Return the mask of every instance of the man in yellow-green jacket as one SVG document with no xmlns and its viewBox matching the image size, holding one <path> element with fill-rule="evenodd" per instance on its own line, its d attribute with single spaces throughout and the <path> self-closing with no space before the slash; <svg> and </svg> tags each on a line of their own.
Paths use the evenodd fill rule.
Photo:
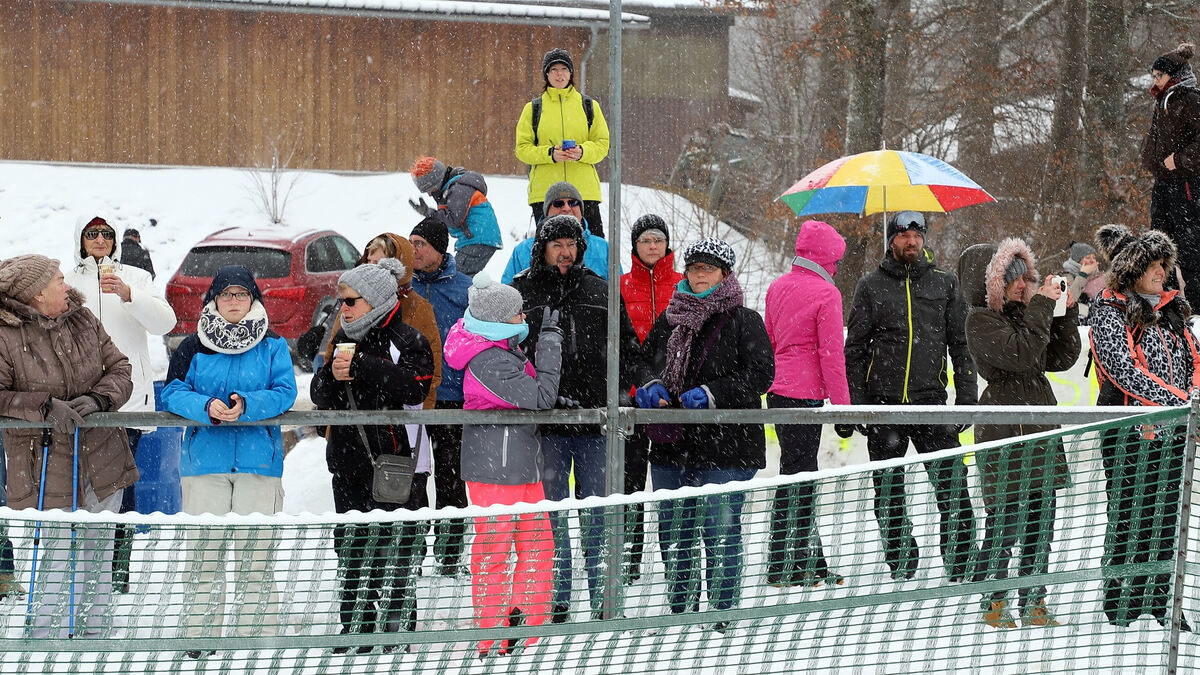
<svg viewBox="0 0 1200 675">
<path fill-rule="evenodd" d="M 609 148 L 609 131 L 598 102 L 575 89 L 573 78 L 574 67 L 570 54 L 561 48 L 554 48 L 543 57 L 542 70 L 545 82 L 543 94 L 525 105 L 516 128 L 515 139 L 515 157 L 530 166 L 528 197 L 535 222 L 540 222 L 544 214 L 543 195 L 552 184 L 563 180 L 578 187 L 584 201 L 583 217 L 593 235 L 604 237 L 599 204 L 602 198 L 596 165 L 607 156 Z"/>
</svg>

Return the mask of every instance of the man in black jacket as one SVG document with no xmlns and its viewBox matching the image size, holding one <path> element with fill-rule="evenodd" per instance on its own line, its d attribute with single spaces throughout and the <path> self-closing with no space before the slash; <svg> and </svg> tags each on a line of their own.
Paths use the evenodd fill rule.
<svg viewBox="0 0 1200 675">
<path fill-rule="evenodd" d="M 120 249 L 121 253 L 121 264 L 129 265 L 140 268 L 150 273 L 151 279 L 155 278 L 155 273 L 152 261 L 148 253 L 141 245 L 141 240 L 139 231 L 133 228 L 127 228 L 124 232 Z"/>
<path fill-rule="evenodd" d="M 581 263 L 587 246 L 579 220 L 566 214 L 547 218 L 539 224 L 531 254 L 532 267 L 514 276 L 512 285 L 521 293 L 530 334 L 521 346 L 531 358 L 536 349 L 544 307 L 560 312 L 559 326 L 564 332 L 558 408 L 572 403 L 582 408 L 598 408 L 606 406 L 607 319 L 608 283 Z M 570 497 L 568 487 L 573 463 L 577 497 L 605 495 L 606 471 L 605 439 L 597 425 L 554 425 L 541 427 L 544 462 L 543 484 L 547 499 L 560 500 Z M 569 610 L 571 581 L 570 544 L 565 513 L 550 514 L 555 541 L 555 569 L 554 622 L 565 621 Z M 599 565 L 602 554 L 601 515 L 583 513 L 583 545 L 593 610 L 598 608 L 602 596 Z M 621 391 L 627 391 L 640 370 L 640 346 L 630 321 L 622 305 L 620 335 Z"/>
<path fill-rule="evenodd" d="M 954 275 L 933 265 L 924 255 L 925 218 L 916 211 L 896 212 L 888 221 L 886 232 L 889 249 L 877 269 L 858 281 L 848 324 L 845 352 L 848 381 L 852 404 L 935 405 L 946 404 L 948 376 L 946 362 L 947 350 L 953 362 L 956 405 L 975 405 L 978 399 L 975 368 L 967 347 L 964 323 L 968 311 Z M 947 576 L 953 581 L 961 581 L 967 573 L 974 549 L 974 518 L 966 483 L 966 468 L 960 460 L 929 461 L 926 466 L 941 516 L 940 545 Z M 895 468 L 874 472 L 875 512 L 884 541 L 885 559 L 896 579 L 908 579 L 914 577 L 920 558 L 905 504 L 904 470 Z M 867 426 L 868 450 L 871 461 L 903 457 L 911 440 L 920 454 L 958 446 L 959 426 L 915 425 Z M 840 426 L 838 433 L 848 437 L 849 429 Z"/>
</svg>

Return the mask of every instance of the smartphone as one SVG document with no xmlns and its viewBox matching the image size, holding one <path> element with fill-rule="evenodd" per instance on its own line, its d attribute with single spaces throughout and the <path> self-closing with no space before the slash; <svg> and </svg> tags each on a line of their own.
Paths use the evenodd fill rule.
<svg viewBox="0 0 1200 675">
<path fill-rule="evenodd" d="M 564 140 L 561 146 L 562 150 L 572 149 L 576 147 L 576 142 L 573 140 Z"/>
</svg>

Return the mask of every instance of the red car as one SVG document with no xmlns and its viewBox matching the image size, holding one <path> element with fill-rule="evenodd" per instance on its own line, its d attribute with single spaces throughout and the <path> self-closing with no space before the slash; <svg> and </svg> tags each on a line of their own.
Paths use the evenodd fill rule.
<svg viewBox="0 0 1200 675">
<path fill-rule="evenodd" d="M 211 234 L 191 249 L 167 284 L 166 297 L 178 317 L 178 323 L 164 339 L 169 353 L 173 352 L 186 336 L 195 333 L 203 297 L 218 269 L 227 265 L 243 265 L 252 271 L 262 292 L 271 329 L 287 340 L 295 356 L 297 339 L 315 325 L 323 324 L 328 316 L 337 309 L 337 281 L 343 272 L 354 267 L 360 254 L 346 238 L 331 230 L 310 230 L 295 232 L 279 229 L 227 228 Z M 306 370 L 311 369 L 311 362 L 296 357 L 296 363 Z"/>
</svg>

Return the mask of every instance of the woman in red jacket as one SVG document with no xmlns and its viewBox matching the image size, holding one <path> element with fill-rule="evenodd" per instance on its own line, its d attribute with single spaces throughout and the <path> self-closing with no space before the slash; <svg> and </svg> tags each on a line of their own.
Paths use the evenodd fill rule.
<svg viewBox="0 0 1200 675">
<path fill-rule="evenodd" d="M 637 219 L 631 229 L 632 261 L 631 271 L 621 276 L 621 296 L 640 343 L 644 343 L 654 322 L 666 308 L 677 285 L 685 277 L 674 268 L 674 252 L 670 249 L 669 228 L 660 215 L 646 214 Z M 626 461 L 624 490 L 626 494 L 644 490 L 647 476 L 649 441 L 644 432 L 644 427 L 638 427 L 625 443 Z M 640 577 L 640 568 L 644 543 L 644 509 L 640 504 L 628 507 L 626 529 L 630 550 L 628 577 L 631 581 Z"/>
</svg>

